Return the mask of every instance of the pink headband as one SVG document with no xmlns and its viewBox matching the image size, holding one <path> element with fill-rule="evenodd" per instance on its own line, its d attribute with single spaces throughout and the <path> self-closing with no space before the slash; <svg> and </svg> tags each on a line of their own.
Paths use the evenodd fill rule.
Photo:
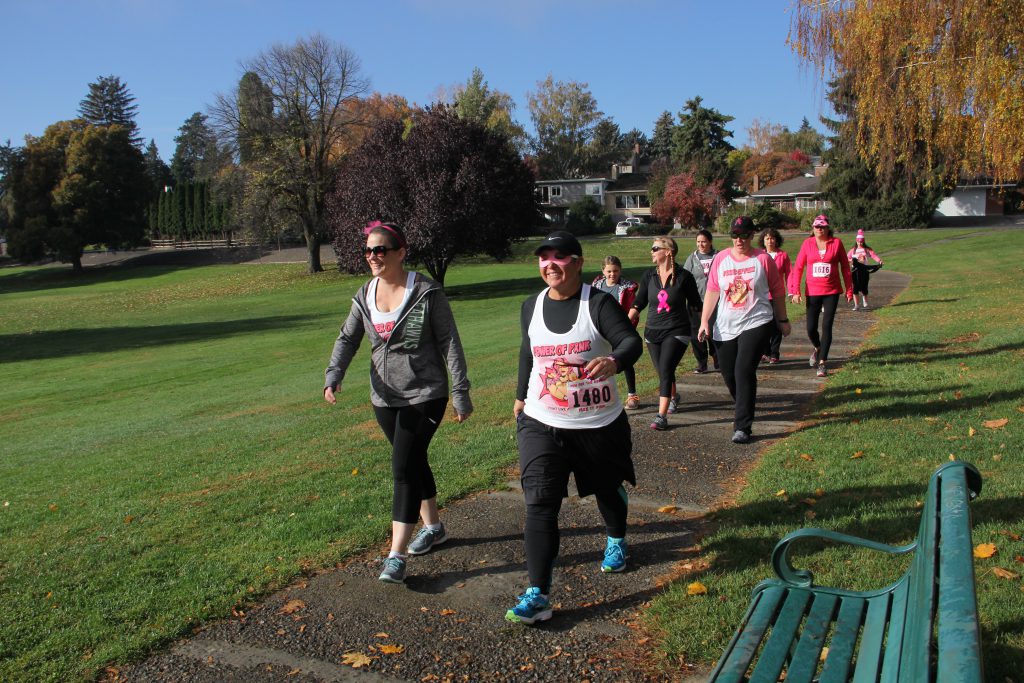
<svg viewBox="0 0 1024 683">
<path fill-rule="evenodd" d="M 393 234 L 397 240 L 401 248 L 407 248 L 407 243 L 400 233 L 393 228 L 385 224 L 378 220 L 370 223 L 364 228 L 363 233 L 365 235 L 369 235 L 374 229 L 381 228 Z"/>
</svg>

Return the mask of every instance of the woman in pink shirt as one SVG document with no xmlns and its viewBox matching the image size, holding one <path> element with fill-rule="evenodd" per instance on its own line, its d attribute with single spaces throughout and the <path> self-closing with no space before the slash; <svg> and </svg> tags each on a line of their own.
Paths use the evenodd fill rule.
<svg viewBox="0 0 1024 683">
<path fill-rule="evenodd" d="M 777 327 L 785 337 L 791 332 L 786 310 L 785 284 L 772 258 L 763 251 L 752 246 L 754 227 L 752 220 L 745 215 L 734 219 L 731 227 L 732 247 L 719 252 L 715 257 L 708 275 L 698 339 L 713 337 L 718 350 L 718 357 L 723 378 L 735 402 L 733 443 L 744 444 L 750 441 L 757 391 L 757 367 L 766 344 Z M 711 319 L 717 308 L 717 317 L 712 324 Z"/>
<path fill-rule="evenodd" d="M 784 282 L 787 281 L 792 268 L 792 264 L 788 254 L 782 250 L 784 239 L 778 230 L 771 228 L 766 228 L 759 237 L 759 245 L 774 261 Z M 769 341 L 766 353 L 761 360 L 766 360 L 770 364 L 778 364 L 780 357 L 780 350 L 783 337 L 780 330 L 776 328 Z"/>
<path fill-rule="evenodd" d="M 861 305 L 864 310 L 868 308 L 867 296 L 870 274 L 882 267 L 882 260 L 866 243 L 863 229 L 858 229 L 856 236 L 856 246 L 847 253 L 852 269 L 853 293 L 853 301 L 852 310 L 857 311 L 857 295 L 861 294 Z M 868 257 L 875 261 L 877 265 L 867 265 Z"/>
<path fill-rule="evenodd" d="M 845 294 L 847 301 L 851 301 L 853 296 L 850 267 L 845 248 L 841 241 L 833 235 L 826 215 L 819 215 L 813 220 L 812 227 L 813 235 L 803 242 L 788 282 L 788 289 L 794 303 L 801 303 L 800 282 L 806 268 L 807 272 L 805 293 L 806 307 L 806 320 L 808 336 L 814 348 L 809 359 L 810 367 L 817 367 L 817 376 L 826 377 L 826 364 L 832 340 L 832 329 L 840 294 Z M 822 311 L 824 315 L 820 336 L 817 330 Z"/>
</svg>

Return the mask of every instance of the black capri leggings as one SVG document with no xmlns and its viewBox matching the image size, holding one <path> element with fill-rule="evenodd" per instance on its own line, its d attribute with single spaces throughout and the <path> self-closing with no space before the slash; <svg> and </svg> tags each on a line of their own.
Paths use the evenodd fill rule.
<svg viewBox="0 0 1024 683">
<path fill-rule="evenodd" d="M 440 398 L 423 403 L 395 408 L 374 406 L 374 412 L 378 422 L 392 446 L 392 468 L 394 481 L 392 515 L 393 521 L 412 524 L 418 520 L 421 501 L 435 497 L 437 493 L 435 480 L 428 461 L 428 449 L 430 442 L 442 419 L 448 402 L 448 398 Z"/>
<path fill-rule="evenodd" d="M 689 336 L 676 335 L 678 336 L 667 336 L 658 343 L 647 341 L 648 349 L 659 378 L 659 396 L 669 398 L 673 395 L 676 379 L 675 374 L 677 367 L 685 352 L 689 341 Z"/>
<path fill-rule="evenodd" d="M 806 301 L 806 321 L 808 337 L 815 348 L 819 349 L 818 360 L 823 361 L 828 359 L 829 350 L 832 342 L 832 330 L 839 298 L 839 294 L 817 296 L 807 296 Z M 824 317 L 822 321 L 820 336 L 818 331 L 819 317 L 824 310 Z"/>
</svg>

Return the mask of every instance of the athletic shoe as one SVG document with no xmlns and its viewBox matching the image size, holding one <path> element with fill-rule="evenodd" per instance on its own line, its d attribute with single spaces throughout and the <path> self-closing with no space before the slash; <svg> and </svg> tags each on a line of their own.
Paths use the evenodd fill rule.
<svg viewBox="0 0 1024 683">
<path fill-rule="evenodd" d="M 708 372 L 707 363 L 700 364 L 693 370 L 693 374 L 697 375 L 704 374 Z"/>
<path fill-rule="evenodd" d="M 867 299 L 862 299 L 862 303 L 861 305 L 863 309 L 867 309 L 869 308 L 868 303 L 866 300 Z"/>
<path fill-rule="evenodd" d="M 816 366 L 818 362 L 818 354 L 819 352 L 817 348 L 815 348 L 810 355 L 809 360 L 809 366 L 812 367 Z"/>
<path fill-rule="evenodd" d="M 379 580 L 383 582 L 400 584 L 404 582 L 406 575 L 406 562 L 402 558 L 396 557 L 390 557 L 384 560 L 382 573 L 379 576 Z"/>
<path fill-rule="evenodd" d="M 768 361 L 769 365 L 774 365 L 779 363 L 779 358 L 777 357 L 769 357 Z"/>
<path fill-rule="evenodd" d="M 816 372 L 817 377 L 826 377 L 827 373 L 825 363 L 823 360 L 822 362 L 818 364 Z"/>
<path fill-rule="evenodd" d="M 763 354 L 761 358 L 761 362 L 767 362 L 769 359 L 768 355 L 764 354 Z"/>
<path fill-rule="evenodd" d="M 600 570 L 604 573 L 613 573 L 622 572 L 626 566 L 625 554 L 627 549 L 627 545 L 625 540 L 614 542 L 609 538 Z"/>
<path fill-rule="evenodd" d="M 749 442 L 750 438 L 749 434 L 742 430 L 736 430 L 733 435 L 731 439 L 733 443 L 740 444 L 745 444 Z"/>
<path fill-rule="evenodd" d="M 439 545 L 448 540 L 445 527 L 442 524 L 440 529 L 435 531 L 425 526 L 421 528 L 408 547 L 408 553 L 412 555 L 420 555 L 429 552 L 434 546 Z"/>
<path fill-rule="evenodd" d="M 637 410 L 640 406 L 640 400 L 637 394 L 629 394 L 625 403 L 625 410 Z"/>
<path fill-rule="evenodd" d="M 850 310 L 856 311 L 858 310 L 858 306 L 856 302 L 854 301 L 852 305 L 852 309 Z"/>
<path fill-rule="evenodd" d="M 658 414 L 654 418 L 650 426 L 652 429 L 660 431 L 666 430 L 668 427 L 668 422 L 666 417 L 662 415 Z"/>
<path fill-rule="evenodd" d="M 678 395 L 674 395 L 670 400 L 667 410 L 667 414 L 675 414 L 678 410 Z"/>
<path fill-rule="evenodd" d="M 505 617 L 507 621 L 533 624 L 538 621 L 545 621 L 551 618 L 553 613 L 548 597 L 542 594 L 539 588 L 531 587 L 517 598 L 518 604 L 507 611 Z"/>
</svg>

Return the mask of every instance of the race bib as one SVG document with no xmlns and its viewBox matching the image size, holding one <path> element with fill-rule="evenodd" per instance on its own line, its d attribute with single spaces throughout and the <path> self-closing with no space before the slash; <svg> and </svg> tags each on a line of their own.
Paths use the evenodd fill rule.
<svg viewBox="0 0 1024 683">
<path fill-rule="evenodd" d="M 832 267 L 831 263 L 820 262 L 816 262 L 812 265 L 811 272 L 812 277 L 819 278 L 828 278 L 831 274 Z"/>
<path fill-rule="evenodd" d="M 614 377 L 604 380 L 594 380 L 585 376 L 584 365 L 573 364 L 562 358 L 557 358 L 542 368 L 539 401 L 542 406 L 552 413 L 566 415 L 580 415 L 599 410 L 612 403 L 615 397 L 612 387 Z"/>
</svg>

